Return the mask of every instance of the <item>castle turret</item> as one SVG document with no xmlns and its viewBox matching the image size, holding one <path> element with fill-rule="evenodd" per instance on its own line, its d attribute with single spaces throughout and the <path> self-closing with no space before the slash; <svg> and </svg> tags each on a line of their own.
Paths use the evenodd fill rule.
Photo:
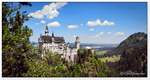
<svg viewBox="0 0 150 80">
<path fill-rule="evenodd" d="M 49 26 L 46 26 L 45 31 L 45 35 L 48 35 L 49 34 L 48 27 Z"/>
<path fill-rule="evenodd" d="M 52 37 L 54 37 L 54 33 L 52 31 Z"/>
<path fill-rule="evenodd" d="M 54 39 L 54 33 L 52 33 L 52 43 L 53 45 L 55 40 Z"/>
<path fill-rule="evenodd" d="M 76 49 L 78 50 L 80 47 L 80 43 L 78 35 L 76 38 L 75 45 Z"/>
</svg>

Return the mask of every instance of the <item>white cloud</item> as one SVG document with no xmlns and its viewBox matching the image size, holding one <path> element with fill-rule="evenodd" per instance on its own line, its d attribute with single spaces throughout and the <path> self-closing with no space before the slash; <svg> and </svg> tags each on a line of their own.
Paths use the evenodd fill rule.
<svg viewBox="0 0 150 80">
<path fill-rule="evenodd" d="M 44 16 L 40 10 L 37 11 L 29 14 L 28 16 L 31 17 L 35 18 L 40 19 L 44 18 Z"/>
<path fill-rule="evenodd" d="M 59 22 L 55 21 L 54 22 L 48 23 L 47 26 L 52 27 L 59 27 L 61 24 Z"/>
<path fill-rule="evenodd" d="M 43 20 L 41 20 L 40 23 L 44 24 L 47 23 Z"/>
<path fill-rule="evenodd" d="M 114 22 L 113 22 L 107 20 L 103 21 L 104 22 L 100 25 L 106 26 L 110 26 L 114 25 Z"/>
<path fill-rule="evenodd" d="M 68 3 L 58 2 L 54 2 L 56 3 L 50 3 L 49 5 L 45 5 L 42 9 L 29 14 L 28 16 L 39 19 L 41 19 L 45 17 L 49 17 L 47 18 L 52 19 L 58 16 L 59 15 L 59 11 L 57 11 Z"/>
<path fill-rule="evenodd" d="M 94 31 L 94 28 L 90 28 L 89 31 Z"/>
<path fill-rule="evenodd" d="M 123 36 L 124 34 L 124 32 L 116 32 L 116 35 L 119 36 Z"/>
<path fill-rule="evenodd" d="M 78 25 L 68 25 L 69 30 L 70 29 L 74 29 L 78 28 Z"/>
<path fill-rule="evenodd" d="M 106 20 L 102 21 L 98 19 L 94 21 L 89 21 L 87 22 L 87 26 L 91 27 L 100 26 L 113 26 L 115 23 L 111 21 Z"/>
</svg>

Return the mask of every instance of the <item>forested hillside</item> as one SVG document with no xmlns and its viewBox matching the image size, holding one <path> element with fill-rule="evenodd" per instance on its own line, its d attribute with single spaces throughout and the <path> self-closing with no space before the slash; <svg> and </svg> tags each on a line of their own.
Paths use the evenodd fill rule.
<svg viewBox="0 0 150 80">
<path fill-rule="evenodd" d="M 126 72 L 130 74 L 118 74 L 121 76 L 147 76 L 147 34 L 146 34 L 142 32 L 138 32 L 138 33 L 133 34 L 126 39 L 122 42 L 121 42 L 119 46 L 113 50 L 108 52 L 108 53 L 102 56 L 101 55 L 101 59 L 103 57 L 108 57 L 120 55 L 120 60 L 117 62 L 112 63 L 108 63 L 109 65 L 115 69 L 120 73 L 126 73 Z M 138 74 L 135 74 L 136 73 Z"/>
</svg>

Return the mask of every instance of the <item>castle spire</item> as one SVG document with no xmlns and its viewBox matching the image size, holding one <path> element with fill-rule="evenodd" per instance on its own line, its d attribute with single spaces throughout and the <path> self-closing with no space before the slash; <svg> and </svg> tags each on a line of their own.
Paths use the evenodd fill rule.
<svg viewBox="0 0 150 80">
<path fill-rule="evenodd" d="M 54 33 L 52 31 L 52 43 L 53 45 L 55 40 L 54 37 Z"/>
<path fill-rule="evenodd" d="M 52 31 L 52 37 L 54 37 L 54 33 Z"/>
<path fill-rule="evenodd" d="M 47 25 L 45 28 L 45 35 L 48 35 L 49 34 L 48 27 Z"/>
</svg>

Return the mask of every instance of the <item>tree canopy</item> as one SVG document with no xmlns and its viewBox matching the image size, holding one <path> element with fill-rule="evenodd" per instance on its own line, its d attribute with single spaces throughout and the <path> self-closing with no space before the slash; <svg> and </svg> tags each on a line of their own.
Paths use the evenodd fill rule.
<svg viewBox="0 0 150 80">
<path fill-rule="evenodd" d="M 8 76 L 22 76 L 22 73 L 26 72 L 28 68 L 28 67 L 26 66 L 25 59 L 29 52 L 30 51 L 31 45 L 29 41 L 29 38 L 32 34 L 32 30 L 27 27 L 29 26 L 24 25 L 24 22 L 28 20 L 27 14 L 24 14 L 19 11 L 22 5 L 21 3 L 18 3 L 19 6 L 15 8 L 12 8 L 13 3 L 2 3 L 2 46 L 2 75 L 7 77 Z"/>
</svg>

